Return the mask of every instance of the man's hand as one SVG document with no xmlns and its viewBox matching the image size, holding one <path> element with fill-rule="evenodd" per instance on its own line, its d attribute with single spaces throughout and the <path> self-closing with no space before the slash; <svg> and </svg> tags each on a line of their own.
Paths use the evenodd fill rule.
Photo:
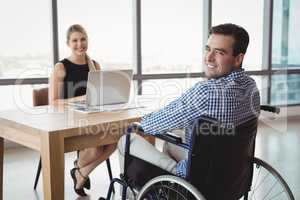
<svg viewBox="0 0 300 200">
<path fill-rule="evenodd" d="M 128 132 L 134 133 L 132 132 L 142 135 L 144 134 L 144 132 L 142 128 L 140 123 L 138 122 L 135 122 L 131 123 L 131 124 L 129 128 L 128 127 Z"/>
</svg>

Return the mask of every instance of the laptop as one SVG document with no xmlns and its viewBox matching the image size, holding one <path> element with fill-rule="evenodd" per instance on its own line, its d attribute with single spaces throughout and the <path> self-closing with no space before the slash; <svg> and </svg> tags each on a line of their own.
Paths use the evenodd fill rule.
<svg viewBox="0 0 300 200">
<path fill-rule="evenodd" d="M 133 70 L 103 70 L 99 71 L 92 71 L 88 73 L 88 77 L 86 95 L 86 101 L 80 101 L 70 102 L 69 105 L 76 111 L 87 113 L 106 111 L 114 111 L 119 110 L 137 108 L 133 105 L 129 105 L 128 101 L 129 101 L 132 78 L 133 74 Z"/>
</svg>

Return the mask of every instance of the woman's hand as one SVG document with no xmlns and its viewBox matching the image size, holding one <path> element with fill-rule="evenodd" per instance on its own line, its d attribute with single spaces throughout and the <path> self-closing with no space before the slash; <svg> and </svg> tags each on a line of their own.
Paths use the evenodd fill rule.
<svg viewBox="0 0 300 200">
<path fill-rule="evenodd" d="M 79 96 L 71 98 L 65 99 L 65 100 L 67 103 L 79 101 L 85 101 L 86 99 L 86 95 L 81 95 L 83 96 Z"/>
<path fill-rule="evenodd" d="M 79 101 L 85 101 L 86 99 L 86 95 L 81 95 L 83 96 L 72 97 L 74 98 L 62 99 L 57 99 L 52 101 L 51 104 L 57 105 L 58 104 L 66 104 Z"/>
</svg>

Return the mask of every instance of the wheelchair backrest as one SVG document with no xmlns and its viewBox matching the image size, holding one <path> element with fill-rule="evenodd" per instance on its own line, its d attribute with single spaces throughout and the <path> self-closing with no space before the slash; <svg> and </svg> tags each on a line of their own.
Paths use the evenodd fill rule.
<svg viewBox="0 0 300 200">
<path fill-rule="evenodd" d="M 255 140 L 257 129 L 257 118 L 254 118 L 236 127 L 224 127 L 217 121 L 207 117 L 201 117 L 194 123 L 192 136 L 193 138 L 192 150 L 190 151 L 188 165 L 188 178 L 193 185 L 198 188 L 201 193 L 209 200 L 231 200 L 238 199 L 244 195 L 249 190 L 251 185 L 253 168 L 252 161 L 254 157 Z"/>
</svg>

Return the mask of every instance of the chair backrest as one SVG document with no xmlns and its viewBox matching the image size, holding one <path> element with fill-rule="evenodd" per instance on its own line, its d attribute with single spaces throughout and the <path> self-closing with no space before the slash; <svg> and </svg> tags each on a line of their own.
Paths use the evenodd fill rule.
<svg viewBox="0 0 300 200">
<path fill-rule="evenodd" d="M 48 97 L 48 88 L 46 87 L 47 88 L 35 89 L 34 88 L 32 95 L 33 93 L 33 106 L 37 106 L 48 105 L 49 102 Z"/>
<path fill-rule="evenodd" d="M 254 157 L 255 140 L 257 129 L 257 118 L 254 118 L 234 128 L 224 128 L 215 120 L 205 117 L 200 117 L 195 123 L 193 129 L 193 145 L 189 155 L 188 170 L 189 171 L 188 178 L 194 186 L 198 188 L 201 193 L 209 200 L 233 200 L 238 199 L 248 192 L 251 186 L 253 169 L 252 161 Z"/>
</svg>

